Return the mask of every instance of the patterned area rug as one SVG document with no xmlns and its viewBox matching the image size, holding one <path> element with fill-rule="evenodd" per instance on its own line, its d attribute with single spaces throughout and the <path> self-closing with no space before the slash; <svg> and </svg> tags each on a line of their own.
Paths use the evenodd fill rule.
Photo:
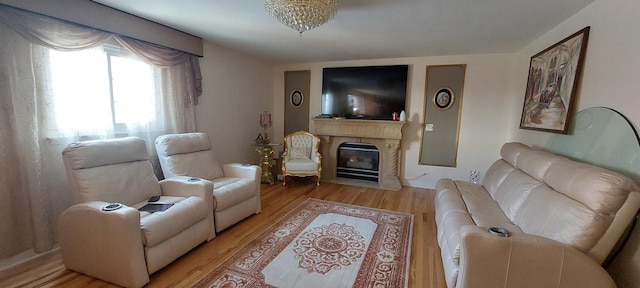
<svg viewBox="0 0 640 288">
<path fill-rule="evenodd" d="M 413 215 L 404 213 L 338 203 L 314 199 L 308 199 L 256 239 L 198 282 L 194 287 L 374 287 L 407 287 L 413 220 Z"/>
</svg>

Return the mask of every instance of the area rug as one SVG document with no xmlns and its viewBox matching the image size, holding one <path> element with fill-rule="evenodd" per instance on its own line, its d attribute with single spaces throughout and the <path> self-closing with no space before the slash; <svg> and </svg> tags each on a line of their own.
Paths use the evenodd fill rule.
<svg viewBox="0 0 640 288">
<path fill-rule="evenodd" d="M 196 284 L 195 287 L 326 287 L 407 287 L 413 222 L 413 215 L 404 213 L 338 203 L 314 199 L 308 199 L 209 274 Z"/>
</svg>

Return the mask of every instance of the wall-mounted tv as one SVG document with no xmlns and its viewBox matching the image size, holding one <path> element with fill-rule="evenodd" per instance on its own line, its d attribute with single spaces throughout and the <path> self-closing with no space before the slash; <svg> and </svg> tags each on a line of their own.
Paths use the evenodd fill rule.
<svg viewBox="0 0 640 288">
<path fill-rule="evenodd" d="M 321 117 L 342 117 L 352 119 L 391 120 L 393 112 L 400 113 L 405 108 L 407 89 L 408 65 L 388 66 L 344 67 L 323 68 Z"/>
</svg>

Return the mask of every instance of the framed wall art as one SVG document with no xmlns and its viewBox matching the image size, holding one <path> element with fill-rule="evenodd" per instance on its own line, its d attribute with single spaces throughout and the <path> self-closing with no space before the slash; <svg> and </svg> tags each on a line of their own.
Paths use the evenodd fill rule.
<svg viewBox="0 0 640 288">
<path fill-rule="evenodd" d="M 292 92 L 290 96 L 290 102 L 293 107 L 298 108 L 302 105 L 304 101 L 304 97 L 302 91 L 298 90 L 296 90 Z"/>
<path fill-rule="evenodd" d="M 442 88 L 437 89 L 433 97 L 433 103 L 437 110 L 448 110 L 454 104 L 455 100 L 455 95 L 451 88 L 445 87 L 444 87 Z"/>
<path fill-rule="evenodd" d="M 531 57 L 528 78 L 520 124 L 521 129 L 537 130 L 562 134 L 567 134 L 575 100 L 581 77 L 583 64 L 586 51 L 590 26 L 579 31 Z"/>
</svg>

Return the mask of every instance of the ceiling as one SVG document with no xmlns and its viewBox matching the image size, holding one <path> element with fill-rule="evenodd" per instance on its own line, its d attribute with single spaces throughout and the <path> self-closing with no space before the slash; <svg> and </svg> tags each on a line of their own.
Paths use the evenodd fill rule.
<svg viewBox="0 0 640 288">
<path fill-rule="evenodd" d="M 94 0 L 99 3 L 196 35 L 216 45 L 233 49 L 278 63 L 294 63 L 386 58 L 495 53 L 510 53 L 518 51 L 537 38 L 593 2 L 595 0 L 339 0 L 339 9 L 335 19 L 300 36 L 292 29 L 280 23 L 265 12 L 263 1 L 259 0 Z"/>
</svg>

